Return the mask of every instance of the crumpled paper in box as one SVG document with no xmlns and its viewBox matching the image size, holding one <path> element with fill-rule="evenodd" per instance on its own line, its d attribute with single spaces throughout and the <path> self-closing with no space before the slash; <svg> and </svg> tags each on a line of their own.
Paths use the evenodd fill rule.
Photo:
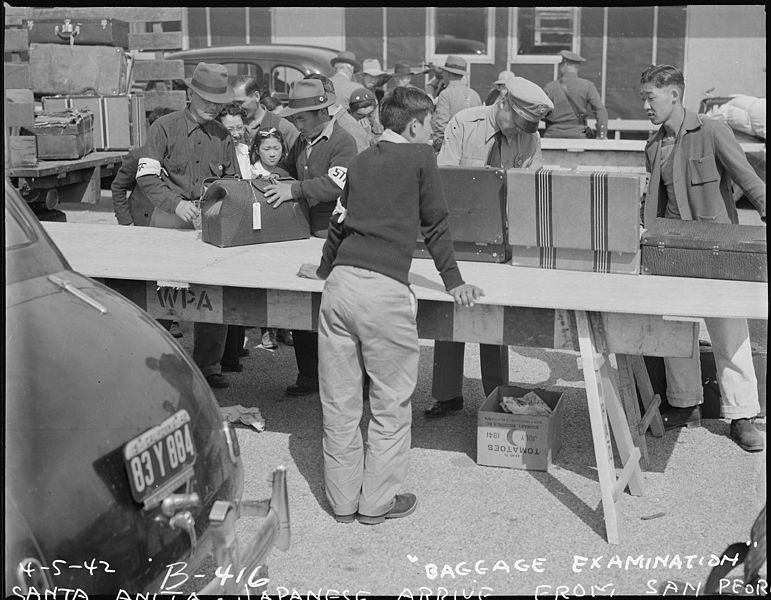
<svg viewBox="0 0 771 600">
<path fill-rule="evenodd" d="M 248 408 L 241 405 L 233 405 L 235 406 L 222 407 L 221 411 L 229 423 L 241 423 L 248 426 L 253 427 L 256 431 L 261 432 L 265 430 L 265 422 L 258 408 Z"/>
<path fill-rule="evenodd" d="M 548 416 L 552 414 L 552 410 L 545 401 L 538 396 L 535 392 L 531 391 L 521 398 L 510 396 L 502 396 L 500 404 L 501 408 L 506 412 L 514 414 L 522 414 Z"/>
</svg>

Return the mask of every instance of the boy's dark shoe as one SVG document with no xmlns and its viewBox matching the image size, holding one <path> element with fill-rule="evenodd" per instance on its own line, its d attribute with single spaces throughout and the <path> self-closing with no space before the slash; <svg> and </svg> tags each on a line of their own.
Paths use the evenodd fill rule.
<svg viewBox="0 0 771 600">
<path fill-rule="evenodd" d="M 400 494 L 396 495 L 394 505 L 388 512 L 383 515 L 377 516 L 370 516 L 358 514 L 359 523 L 371 525 L 383 523 L 387 519 L 393 519 L 405 517 L 410 515 L 414 512 L 417 505 L 417 499 L 414 494 L 408 493 L 406 494 Z"/>
<path fill-rule="evenodd" d="M 683 408 L 677 407 L 673 407 L 662 414 L 662 419 L 665 429 L 668 430 L 680 427 L 701 427 L 701 416 L 700 405 L 695 406 Z"/>
<path fill-rule="evenodd" d="M 456 412 L 463 408 L 463 396 L 459 396 L 447 401 L 436 401 L 433 406 L 425 411 L 424 415 L 428 418 L 440 418 Z"/>
<path fill-rule="evenodd" d="M 225 388 L 229 387 L 229 383 L 226 377 L 225 377 L 220 373 L 214 373 L 216 374 L 207 375 L 206 379 L 211 388 Z"/>
<path fill-rule="evenodd" d="M 741 448 L 748 452 L 758 452 L 762 451 L 764 447 L 764 443 L 762 435 L 755 426 L 752 419 L 745 418 L 732 420 L 730 427 L 730 437 L 735 440 Z"/>
<path fill-rule="evenodd" d="M 308 395 L 318 393 L 319 389 L 318 386 L 310 386 L 299 384 L 295 384 L 287 387 L 286 389 L 286 393 L 291 396 L 299 397 Z"/>
</svg>

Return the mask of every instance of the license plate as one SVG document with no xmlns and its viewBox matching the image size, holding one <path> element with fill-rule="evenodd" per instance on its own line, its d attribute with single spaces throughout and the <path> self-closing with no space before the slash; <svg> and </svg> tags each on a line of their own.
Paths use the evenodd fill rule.
<svg viewBox="0 0 771 600">
<path fill-rule="evenodd" d="M 179 411 L 158 425 L 150 429 L 128 442 L 124 448 L 124 461 L 134 499 L 138 502 L 148 504 L 159 495 L 171 492 L 192 477 L 192 466 L 195 461 L 195 449 L 191 434 L 189 413 L 184 409 Z"/>
</svg>

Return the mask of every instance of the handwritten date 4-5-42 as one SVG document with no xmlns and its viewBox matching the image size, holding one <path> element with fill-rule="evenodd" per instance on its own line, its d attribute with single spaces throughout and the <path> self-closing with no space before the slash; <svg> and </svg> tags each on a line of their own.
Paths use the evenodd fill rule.
<svg viewBox="0 0 771 600">
<path fill-rule="evenodd" d="M 93 558 L 79 563 L 68 563 L 68 561 L 59 559 L 52 561 L 51 566 L 37 566 L 31 562 L 24 563 L 20 563 L 20 569 L 24 572 L 26 576 L 31 577 L 36 569 L 48 571 L 54 576 L 58 576 L 68 570 L 84 570 L 93 575 L 98 572 L 107 573 L 115 573 L 116 571 L 112 569 L 107 561 L 94 559 Z"/>
</svg>

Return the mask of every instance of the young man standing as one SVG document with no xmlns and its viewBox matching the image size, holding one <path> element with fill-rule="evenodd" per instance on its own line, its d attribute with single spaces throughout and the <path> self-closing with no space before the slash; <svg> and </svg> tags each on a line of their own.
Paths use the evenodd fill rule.
<svg viewBox="0 0 771 600">
<path fill-rule="evenodd" d="M 278 166 L 286 170 L 296 181 L 291 183 L 281 182 L 266 186 L 265 198 L 275 207 L 286 201 L 296 200 L 306 202 L 309 208 L 311 234 L 316 237 L 326 238 L 330 217 L 345 184 L 348 165 L 357 152 L 355 141 L 340 125 L 331 119 L 327 109 L 336 103 L 336 96 L 324 89 L 322 81 L 315 79 L 305 79 L 294 82 L 284 114 L 292 117 L 301 135 L 289 151 L 287 156 Z M 288 386 L 287 393 L 292 396 L 304 396 L 318 391 L 318 337 L 316 332 L 293 330 L 293 343 L 298 369 L 296 384 Z"/>
<path fill-rule="evenodd" d="M 642 73 L 640 90 L 644 109 L 651 122 L 662 127 L 648 141 L 645 151 L 646 166 L 650 179 L 644 210 L 644 224 L 649 227 L 656 217 L 738 224 L 738 216 L 732 194 L 731 180 L 740 187 L 759 211 L 765 223 L 765 185 L 749 164 L 731 129 L 724 123 L 697 115 L 683 107 L 684 77 L 678 69 L 669 65 L 651 65 Z M 731 420 L 730 435 L 747 452 L 763 451 L 763 437 L 754 425 L 754 418 L 759 412 L 757 382 L 753 365 L 747 319 L 705 318 L 716 361 L 723 416 Z M 694 347 L 694 358 L 665 358 L 668 402 L 674 407 L 662 414 L 665 428 L 699 425 L 703 391 L 698 348 Z"/>
<path fill-rule="evenodd" d="M 481 99 L 478 93 L 472 89 L 463 80 L 467 73 L 467 63 L 462 57 L 450 55 L 441 69 L 443 78 L 448 82 L 446 88 L 438 94 L 435 112 L 432 120 L 434 148 L 438 151 L 443 141 L 445 128 L 452 117 L 461 110 L 482 105 Z"/>
<path fill-rule="evenodd" d="M 349 523 L 357 517 L 362 524 L 375 524 L 412 514 L 418 501 L 414 494 L 398 494 L 407 476 L 411 438 L 411 396 L 417 383 L 419 350 L 416 321 L 417 301 L 409 285 L 408 274 L 419 230 L 424 234 L 427 246 L 448 292 L 459 305 L 472 306 L 483 290 L 463 282 L 454 255 L 448 222 L 448 214 L 433 150 L 430 146 L 432 99 L 418 89 L 397 88 L 384 99 L 382 115 L 386 129 L 377 144 L 351 160 L 346 187 L 333 215 L 320 266 L 304 264 L 297 275 L 326 280 L 319 317 L 319 368 L 323 423 L 324 478 L 327 497 L 338 522 Z M 360 427 L 362 412 L 362 382 L 365 370 L 371 378 L 369 401 L 372 413 L 365 454 Z"/>
</svg>

